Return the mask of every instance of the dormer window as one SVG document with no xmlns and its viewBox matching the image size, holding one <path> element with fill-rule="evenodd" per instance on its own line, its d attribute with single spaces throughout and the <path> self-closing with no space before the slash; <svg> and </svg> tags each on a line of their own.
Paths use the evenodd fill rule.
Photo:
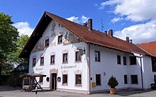
<svg viewBox="0 0 156 97">
<path fill-rule="evenodd" d="M 49 45 L 49 39 L 46 39 L 45 42 L 45 47 L 48 47 Z"/>
<path fill-rule="evenodd" d="M 61 44 L 62 42 L 62 35 L 58 36 L 58 44 Z"/>
</svg>

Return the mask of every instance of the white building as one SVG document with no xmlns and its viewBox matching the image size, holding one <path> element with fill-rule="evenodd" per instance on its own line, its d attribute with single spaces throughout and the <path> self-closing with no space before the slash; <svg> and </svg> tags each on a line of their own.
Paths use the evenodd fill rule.
<svg viewBox="0 0 156 97">
<path fill-rule="evenodd" d="M 20 55 L 20 57 L 29 58 L 29 74 L 37 73 L 46 75 L 46 77 L 44 78 L 37 79 L 42 87 L 48 87 L 53 90 L 57 90 L 75 92 L 85 93 L 89 94 L 90 93 L 103 91 L 109 89 L 109 86 L 107 84 L 109 78 L 113 75 L 117 79 L 119 84 L 116 88 L 120 89 L 125 88 L 129 88 L 148 89 L 150 88 L 150 84 L 154 82 L 154 76 L 156 73 L 152 71 L 152 63 L 151 58 L 156 58 L 152 55 L 138 46 L 129 42 L 129 38 L 127 36 L 126 41 L 117 38 L 113 36 L 113 31 L 111 30 L 108 31 L 108 34 L 97 31 L 92 28 L 92 20 L 90 19 L 88 20 L 88 24 L 81 25 L 70 21 L 50 13 L 45 12 L 42 17 L 38 24 L 34 30 L 28 41 Z M 93 87 L 92 83 L 96 83 L 96 87 Z"/>
</svg>

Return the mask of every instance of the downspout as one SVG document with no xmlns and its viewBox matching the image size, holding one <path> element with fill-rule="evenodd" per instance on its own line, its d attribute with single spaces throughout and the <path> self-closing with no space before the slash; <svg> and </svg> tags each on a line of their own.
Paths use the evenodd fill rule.
<svg viewBox="0 0 156 97">
<path fill-rule="evenodd" d="M 140 66 L 141 76 L 141 80 L 142 86 L 142 90 L 144 90 L 144 89 L 143 86 L 144 88 L 143 79 L 143 73 L 142 66 L 143 68 L 142 63 L 142 59 L 141 58 L 143 57 L 138 57 L 140 58 L 140 62 L 141 68 Z"/>
<path fill-rule="evenodd" d="M 88 86 L 89 90 L 88 88 L 89 92 L 90 95 L 91 92 L 91 82 L 90 77 L 91 73 L 90 75 L 91 71 L 90 64 L 90 44 L 88 44 L 88 80 L 89 88 Z"/>
</svg>

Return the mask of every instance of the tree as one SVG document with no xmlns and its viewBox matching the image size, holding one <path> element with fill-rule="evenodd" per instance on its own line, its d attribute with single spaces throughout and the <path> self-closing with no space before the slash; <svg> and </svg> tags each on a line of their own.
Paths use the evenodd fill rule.
<svg viewBox="0 0 156 97">
<path fill-rule="evenodd" d="M 29 38 L 29 36 L 27 35 L 23 35 L 21 36 L 17 39 L 16 46 L 17 44 L 17 49 L 14 51 L 10 53 L 10 58 L 9 56 L 10 63 L 15 63 L 13 64 L 18 65 L 22 63 L 28 63 L 28 59 L 20 58 L 19 57 L 20 54 L 25 45 Z"/>
<path fill-rule="evenodd" d="M 15 51 L 17 46 L 16 47 L 16 42 L 18 37 L 18 33 L 17 29 L 13 26 L 12 27 L 13 22 L 11 20 L 11 16 L 7 15 L 3 13 L 0 13 L 0 75 L 1 77 L 2 65 L 3 65 L 9 64 L 8 57 L 10 52 Z"/>
</svg>

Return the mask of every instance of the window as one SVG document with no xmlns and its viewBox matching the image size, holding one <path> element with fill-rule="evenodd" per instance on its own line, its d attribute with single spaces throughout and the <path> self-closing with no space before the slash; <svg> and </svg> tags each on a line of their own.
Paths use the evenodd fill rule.
<svg viewBox="0 0 156 97">
<path fill-rule="evenodd" d="M 124 75 L 124 84 L 128 84 L 127 77 L 127 75 Z"/>
<path fill-rule="evenodd" d="M 130 65 L 136 65 L 136 56 L 130 56 Z"/>
<path fill-rule="evenodd" d="M 100 61 L 100 52 L 99 51 L 95 51 L 95 61 L 101 62 Z"/>
<path fill-rule="evenodd" d="M 68 78 L 67 74 L 63 74 L 63 80 L 62 84 L 67 84 L 68 82 Z"/>
<path fill-rule="evenodd" d="M 45 47 L 48 47 L 49 45 L 49 39 L 46 39 L 45 42 Z"/>
<path fill-rule="evenodd" d="M 101 85 L 101 75 L 100 74 L 96 74 L 96 85 Z"/>
<path fill-rule="evenodd" d="M 75 61 L 77 62 L 81 61 L 81 56 L 80 51 L 76 51 L 75 54 Z"/>
<path fill-rule="evenodd" d="M 61 44 L 62 42 L 62 35 L 58 36 L 58 44 Z"/>
<path fill-rule="evenodd" d="M 32 66 L 35 66 L 36 64 L 36 58 L 33 58 L 32 62 Z"/>
<path fill-rule="evenodd" d="M 138 84 L 138 79 L 137 75 L 131 75 L 131 84 Z"/>
<path fill-rule="evenodd" d="M 117 55 L 117 64 L 121 64 L 121 56 L 119 55 Z"/>
<path fill-rule="evenodd" d="M 68 61 L 68 55 L 69 54 L 65 53 L 63 55 L 63 63 L 67 63 Z"/>
<path fill-rule="evenodd" d="M 43 76 L 40 76 L 39 79 L 39 83 L 42 83 L 43 81 Z"/>
<path fill-rule="evenodd" d="M 50 62 L 51 64 L 55 64 L 55 55 L 51 55 L 51 60 L 50 58 L 51 61 Z"/>
<path fill-rule="evenodd" d="M 125 56 L 123 56 L 123 65 L 127 65 L 127 61 Z"/>
<path fill-rule="evenodd" d="M 78 85 L 81 85 L 81 74 L 76 74 L 76 83 L 74 84 Z"/>
<path fill-rule="evenodd" d="M 152 71 L 155 72 L 156 72 L 156 58 L 152 58 Z"/>
<path fill-rule="evenodd" d="M 44 65 L 44 57 L 41 57 L 40 60 L 40 65 Z"/>
</svg>

